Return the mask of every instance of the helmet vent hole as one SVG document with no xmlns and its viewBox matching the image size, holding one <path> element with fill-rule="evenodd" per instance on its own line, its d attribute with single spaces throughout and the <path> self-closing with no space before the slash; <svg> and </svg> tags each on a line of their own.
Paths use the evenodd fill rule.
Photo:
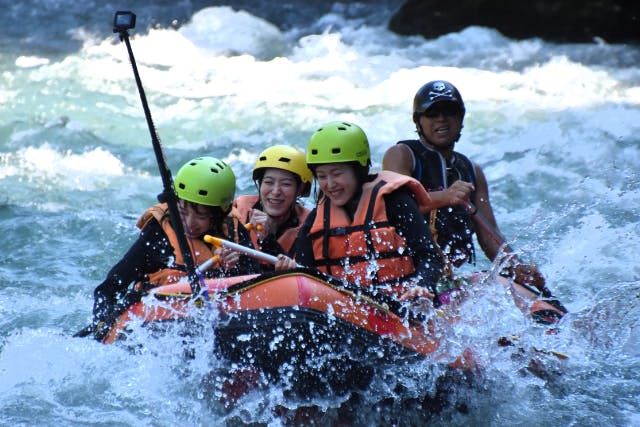
<svg viewBox="0 0 640 427">
<path fill-rule="evenodd" d="M 213 173 L 218 174 L 219 172 L 219 170 L 214 168 L 210 168 L 210 171 Z"/>
<path fill-rule="evenodd" d="M 339 154 L 341 153 L 341 149 L 339 148 L 332 148 L 331 152 L 333 153 L 331 154 Z"/>
<path fill-rule="evenodd" d="M 185 184 L 181 182 L 181 183 L 178 184 L 178 187 L 183 190 L 186 188 Z"/>
<path fill-rule="evenodd" d="M 316 149 L 312 149 L 311 152 L 313 155 L 318 155 L 318 150 Z"/>
<path fill-rule="evenodd" d="M 202 196 L 207 196 L 208 192 L 209 191 L 205 190 L 202 189 L 198 191 L 198 194 Z"/>
<path fill-rule="evenodd" d="M 279 162 L 288 163 L 292 160 L 286 157 L 280 157 L 278 160 Z"/>
</svg>

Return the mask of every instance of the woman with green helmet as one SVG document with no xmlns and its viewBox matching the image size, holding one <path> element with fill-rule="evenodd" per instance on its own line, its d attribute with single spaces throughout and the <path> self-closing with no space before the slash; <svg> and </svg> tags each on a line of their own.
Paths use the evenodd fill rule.
<svg viewBox="0 0 640 427">
<path fill-rule="evenodd" d="M 369 173 L 370 163 L 370 151 L 367 136 L 361 128 L 349 122 L 331 122 L 319 128 L 311 137 L 307 149 L 307 163 L 312 171 L 320 191 L 317 204 L 300 230 L 295 249 L 295 259 L 298 264 L 317 268 L 328 274 L 368 288 L 374 294 L 382 293 L 399 301 L 411 300 L 422 297 L 433 298 L 436 284 L 442 273 L 442 261 L 422 212 L 431 202 L 428 194 L 417 180 L 392 172 Z"/>
<path fill-rule="evenodd" d="M 285 145 L 276 145 L 266 149 L 259 154 L 253 170 L 253 178 L 258 190 L 258 195 L 241 195 L 234 202 L 234 213 L 240 221 L 248 225 L 254 246 L 262 251 L 275 256 L 282 254 L 292 255 L 292 248 L 299 229 L 309 213 L 308 209 L 299 202 L 299 197 L 305 197 L 309 195 L 313 177 L 306 163 L 305 154 L 296 148 Z M 264 271 L 272 271 L 275 267 L 265 263 L 261 265 Z"/>
<path fill-rule="evenodd" d="M 235 195 L 235 175 L 226 163 L 214 157 L 197 157 L 184 164 L 175 176 L 174 185 L 185 231 L 194 261 L 198 265 L 217 255 L 218 263 L 212 268 L 202 273 L 206 277 L 222 277 L 258 273 L 259 267 L 255 260 L 225 248 L 214 248 L 203 241 L 203 236 L 207 234 L 233 241 L 246 246 L 252 245 L 248 232 L 243 225 L 228 215 Z M 110 270 L 106 278 L 94 291 L 94 335 L 99 340 L 120 313 L 146 290 L 153 287 L 174 282 L 186 276 L 185 268 L 176 233 L 172 227 L 168 207 L 164 202 L 148 208 L 136 223 L 141 233 L 123 258 Z"/>
</svg>

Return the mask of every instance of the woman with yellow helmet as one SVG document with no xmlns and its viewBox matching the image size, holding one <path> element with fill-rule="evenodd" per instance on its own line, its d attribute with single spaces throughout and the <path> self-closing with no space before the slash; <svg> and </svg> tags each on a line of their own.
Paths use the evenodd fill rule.
<svg viewBox="0 0 640 427">
<path fill-rule="evenodd" d="M 259 154 L 253 170 L 253 179 L 256 183 L 258 195 L 241 195 L 234 202 L 234 213 L 240 221 L 249 225 L 251 235 L 254 246 L 258 249 L 269 254 L 276 256 L 281 254 L 292 255 L 292 248 L 300 226 L 305 220 L 310 211 L 299 202 L 299 197 L 305 197 L 309 195 L 312 181 L 312 175 L 306 163 L 305 153 L 293 147 L 284 145 L 276 145 L 266 149 Z M 263 270 L 267 271 L 275 269 L 272 265 L 262 264 Z"/>
<path fill-rule="evenodd" d="M 394 172 L 384 171 L 370 175 L 370 150 L 366 134 L 357 125 L 347 122 L 331 122 L 320 127 L 311 137 L 307 149 L 307 162 L 316 180 L 321 193 L 316 205 L 301 228 L 296 244 L 295 259 L 299 264 L 320 269 L 326 273 L 366 287 L 374 294 L 383 293 L 401 301 L 422 297 L 433 298 L 436 284 L 441 275 L 443 263 L 421 209 L 426 210 L 431 202 L 428 194 L 417 180 Z"/>
<path fill-rule="evenodd" d="M 207 234 L 233 241 L 246 246 L 252 245 L 248 232 L 243 225 L 229 215 L 235 192 L 236 179 L 232 170 L 225 162 L 213 157 L 199 157 L 189 161 L 180 168 L 174 180 L 174 185 L 186 235 L 195 263 L 199 265 L 216 255 L 219 262 L 212 268 L 202 273 L 206 277 L 225 277 L 259 272 L 258 263 L 253 259 L 226 248 L 215 248 L 204 242 L 203 237 Z M 95 337 L 100 340 L 117 316 L 149 288 L 174 282 L 186 276 L 186 271 L 176 234 L 172 226 L 167 204 L 161 203 L 148 208 L 136 223 L 141 233 L 123 258 L 110 270 L 106 278 L 94 291 L 93 324 Z"/>
</svg>

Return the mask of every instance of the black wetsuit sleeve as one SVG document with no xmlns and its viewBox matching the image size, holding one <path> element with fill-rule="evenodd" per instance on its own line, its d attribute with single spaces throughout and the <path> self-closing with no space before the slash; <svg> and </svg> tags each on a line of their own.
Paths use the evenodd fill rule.
<svg viewBox="0 0 640 427">
<path fill-rule="evenodd" d="M 315 267 L 315 261 L 312 244 L 309 238 L 309 233 L 315 220 L 317 211 L 316 211 L 315 207 L 308 216 L 299 231 L 293 247 L 294 258 L 299 265 L 312 268 Z"/>
<path fill-rule="evenodd" d="M 269 234 L 260 243 L 260 251 L 262 252 L 276 257 L 280 254 L 284 254 L 290 256 L 290 254 L 287 254 L 281 246 L 273 234 Z M 260 268 L 262 272 L 271 272 L 275 271 L 275 266 L 271 264 L 263 262 L 260 262 Z"/>
<path fill-rule="evenodd" d="M 435 292 L 435 284 L 441 277 L 444 264 L 434 240 L 428 224 L 421 213 L 413 196 L 408 190 L 401 189 L 385 196 L 386 211 L 390 223 L 395 226 L 398 233 L 406 239 L 408 253 L 413 259 L 416 270 L 415 276 L 420 278 L 420 283 Z"/>
<path fill-rule="evenodd" d="M 205 271 L 203 274 L 206 278 L 213 278 L 237 276 L 260 273 L 260 269 L 259 264 L 256 259 L 240 252 L 238 261 L 233 268 L 226 269 L 219 265 L 217 265 Z M 237 232 L 238 239 L 237 244 L 253 249 L 255 249 L 252 242 L 249 232 L 241 223 L 236 223 L 231 219 L 225 220 L 225 225 L 227 232 L 226 234 L 235 236 Z M 218 232 L 212 234 L 227 240 L 232 240 L 226 235 L 222 235 Z M 211 249 L 215 251 L 216 248 Z"/>
<path fill-rule="evenodd" d="M 292 258 L 294 254 L 294 245 L 286 249 L 280 244 L 279 239 L 286 233 L 293 229 L 299 229 L 300 223 L 294 212 L 284 223 L 280 225 L 276 231 L 265 236 L 259 243 L 260 247 L 262 251 L 271 255 L 276 256 L 280 254 L 284 254 Z"/>
<path fill-rule="evenodd" d="M 269 234 L 260 242 L 261 250 L 266 253 L 275 256 L 279 254 L 287 254 L 286 252 L 279 243 L 275 235 L 276 234 Z"/>
<path fill-rule="evenodd" d="M 225 276 L 233 276 L 251 274 L 260 273 L 260 269 L 259 262 L 254 258 L 244 254 L 240 254 L 238 263 L 233 268 L 229 270 Z M 238 224 L 238 243 L 243 246 L 255 249 L 250 236 L 249 232 L 242 224 Z"/>
<path fill-rule="evenodd" d="M 166 235 L 157 221 L 153 220 L 148 223 L 140 233 L 137 239 L 120 261 L 113 266 L 102 283 L 95 288 L 94 295 L 94 305 L 93 310 L 94 318 L 99 319 L 110 313 L 112 308 L 126 292 L 131 284 L 145 280 L 147 274 L 157 271 L 170 264 L 174 256 L 173 249 Z"/>
</svg>

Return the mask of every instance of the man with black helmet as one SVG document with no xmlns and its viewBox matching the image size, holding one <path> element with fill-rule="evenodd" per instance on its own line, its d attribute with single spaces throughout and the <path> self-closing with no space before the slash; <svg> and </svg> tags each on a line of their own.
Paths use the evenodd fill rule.
<svg viewBox="0 0 640 427">
<path fill-rule="evenodd" d="M 473 205 L 495 232 L 499 232 L 489 197 L 487 181 L 481 167 L 453 148 L 460 137 L 466 110 L 461 94 L 456 87 L 447 81 L 437 80 L 426 84 L 419 89 L 414 98 L 413 117 L 419 139 L 401 141 L 387 150 L 383 159 L 383 169 L 395 171 L 418 179 L 429 192 L 433 205 L 429 218 L 435 237 L 445 256 L 452 265 L 459 267 L 465 262 L 475 262 L 475 252 L 472 238 L 474 231 L 485 255 L 493 261 L 499 253 L 500 245 L 486 227 L 476 227 L 468 208 Z M 533 285 L 539 288 L 544 288 L 544 279 L 535 265 L 524 265 L 516 262 L 513 266 L 514 277 L 518 282 Z"/>
</svg>

